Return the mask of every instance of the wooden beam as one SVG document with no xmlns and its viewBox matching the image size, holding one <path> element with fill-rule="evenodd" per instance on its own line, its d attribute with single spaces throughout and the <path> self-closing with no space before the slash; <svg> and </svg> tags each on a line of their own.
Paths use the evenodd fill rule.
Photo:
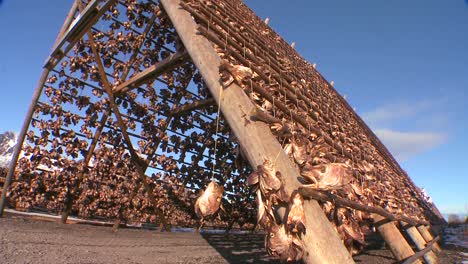
<svg viewBox="0 0 468 264">
<path fill-rule="evenodd" d="M 171 115 L 174 116 L 179 116 L 183 114 L 184 113 L 194 110 L 216 104 L 215 100 L 212 98 L 208 98 L 210 99 L 205 99 L 192 102 L 193 103 L 188 103 L 180 106 L 171 111 Z"/>
<path fill-rule="evenodd" d="M 3 185 L 3 189 L 1 193 L 0 200 L 0 217 L 2 217 L 3 213 L 6 203 L 6 194 L 11 184 L 11 182 L 17 163 L 27 131 L 29 128 L 32 117 L 37 103 L 42 93 L 43 88 L 48 76 L 50 72 L 50 69 L 44 68 L 38 84 L 33 94 L 30 105 L 27 112 L 20 132 L 18 136 L 17 143 L 14 148 L 13 155 L 8 167 L 8 171 Z M 69 11 L 67 16 L 55 41 L 54 46 L 56 46 L 59 41 L 65 33 L 65 31 L 69 26 L 73 17 L 77 10 L 78 6 L 78 0 L 75 0 L 72 6 Z"/>
<path fill-rule="evenodd" d="M 372 218 L 376 226 L 379 233 L 385 241 L 388 246 L 397 260 L 400 261 L 404 260 L 414 255 L 415 253 L 411 247 L 400 232 L 393 221 L 388 221 L 383 217 L 377 214 L 372 214 Z M 422 262 L 418 260 L 415 260 L 414 263 L 422 264 Z"/>
<path fill-rule="evenodd" d="M 143 167 L 146 172 L 147 169 L 158 149 L 163 137 L 159 137 L 151 146 L 154 150 L 150 155 L 148 155 L 144 166 Z M 168 128 L 172 120 L 175 116 L 172 111 L 171 114 L 167 116 L 167 117 L 166 121 L 164 125 L 161 129 L 164 133 Z M 113 229 L 116 230 L 120 226 L 123 210 L 125 209 L 122 204 L 119 210 L 119 218 L 114 224 Z M 133 190 L 129 198 L 129 202 L 131 202 L 137 194 L 141 184 L 137 184 Z M 186 89 L 191 81 L 187 81 L 184 88 Z M 177 103 L 178 104 L 179 104 L 183 97 L 181 96 Z M 192 72 L 192 76 L 193 78 L 193 74 Z"/>
<path fill-rule="evenodd" d="M 180 51 L 171 55 L 167 58 L 161 61 L 141 72 L 114 88 L 113 91 L 115 95 L 120 95 L 130 90 L 143 84 L 149 80 L 154 78 L 159 75 L 178 66 L 188 58 L 188 53 L 185 51 Z"/>
<path fill-rule="evenodd" d="M 109 8 L 117 0 L 109 0 L 100 7 L 97 5 L 101 2 L 97 0 L 92 0 L 84 9 L 80 8 L 82 10 L 79 15 L 75 19 L 68 28 L 68 29 L 56 42 L 49 57 L 47 59 L 44 65 L 44 67 L 52 69 L 74 45 L 99 19 Z M 69 45 L 63 51 L 62 48 L 68 41 Z M 75 2 L 80 2 L 82 0 L 78 0 Z M 77 4 L 81 6 L 81 3 Z"/>
<path fill-rule="evenodd" d="M 218 104 L 228 124 L 238 140 L 247 159 L 253 168 L 262 164 L 267 159 L 275 163 L 276 169 L 282 173 L 285 185 L 285 191 L 290 194 L 299 187 L 299 171 L 284 152 L 276 137 L 272 134 L 268 126 L 262 122 L 250 121 L 248 114 L 256 107 L 245 93 L 241 87 L 234 83 L 225 89 L 221 86 L 219 73 L 220 59 L 213 46 L 205 37 L 197 34 L 196 24 L 190 14 L 181 8 L 179 0 L 161 0 L 160 2 L 163 6 L 196 67 L 200 72 L 212 95 Z M 315 200 L 307 200 L 304 205 L 304 209 L 306 217 L 306 234 L 302 236 L 305 253 L 303 259 L 305 263 L 355 263 L 344 246 L 335 230 Z"/>
<path fill-rule="evenodd" d="M 27 131 L 29 127 L 34 111 L 36 105 L 42 93 L 43 88 L 46 80 L 50 71 L 48 69 L 44 69 L 40 78 L 39 83 L 34 93 L 30 104 L 23 123 L 22 128 L 18 136 L 17 143 L 14 148 L 13 155 L 8 167 L 8 172 L 6 176 L 5 181 L 1 195 L 0 200 L 0 217 L 2 216 L 6 203 L 6 196 L 12 180 L 17 163 Z"/>
<path fill-rule="evenodd" d="M 427 227 L 424 225 L 418 225 L 417 228 L 418 230 L 421 234 L 425 240 L 425 241 L 429 243 L 430 242 L 434 239 L 432 235 L 429 231 Z M 434 251 L 437 253 L 441 252 L 442 250 L 438 244 L 439 243 L 435 243 L 433 247 Z"/>
<path fill-rule="evenodd" d="M 402 227 L 414 243 L 419 251 L 424 250 L 426 247 L 426 242 L 415 226 L 407 225 L 406 226 L 404 223 L 400 223 Z M 424 261 L 428 264 L 436 264 L 437 262 L 437 258 L 433 252 L 429 250 L 423 255 Z"/>
<path fill-rule="evenodd" d="M 434 249 L 434 246 L 437 245 L 437 241 L 441 239 L 440 238 L 438 235 L 437 237 L 428 243 L 425 249 L 419 251 L 412 256 L 406 259 L 402 264 L 410 264 L 414 262 L 418 259 L 424 255 L 428 252 Z"/>
<path fill-rule="evenodd" d="M 158 206 L 156 199 L 154 195 L 153 190 L 147 180 L 145 173 L 144 163 L 140 158 L 136 152 L 134 148 L 130 138 L 127 132 L 127 127 L 123 119 L 119 109 L 115 102 L 115 98 L 110 84 L 106 76 L 105 71 L 102 60 L 99 55 L 99 53 L 94 42 L 94 39 L 91 30 L 89 30 L 88 33 L 90 44 L 94 58 L 96 62 L 98 67 L 98 71 L 101 78 L 101 82 L 105 90 L 109 97 L 109 102 L 112 110 L 117 119 L 119 125 L 125 142 L 127 146 L 127 149 L 130 153 L 132 161 L 144 186 L 149 198 L 153 205 L 153 208 L 157 216 L 161 223 L 167 231 L 170 231 L 170 227 L 168 225 L 163 212 Z"/>
<path fill-rule="evenodd" d="M 78 9 L 78 1 L 82 1 L 80 0 L 74 0 L 72 6 L 69 11 L 61 28 L 53 45 L 52 52 L 53 54 L 54 49 L 62 38 L 67 30 L 69 29 L 75 15 Z"/>
<path fill-rule="evenodd" d="M 415 219 L 402 215 L 395 215 L 390 213 L 381 207 L 369 206 L 364 205 L 357 202 L 352 201 L 337 196 L 330 193 L 326 193 L 315 190 L 311 188 L 305 188 L 301 187 L 299 190 L 300 194 L 306 197 L 322 201 L 329 201 L 334 203 L 339 206 L 343 206 L 370 213 L 374 213 L 384 217 L 392 221 L 403 221 L 410 224 L 414 225 L 421 224 L 428 224 L 428 222 Z"/>
</svg>

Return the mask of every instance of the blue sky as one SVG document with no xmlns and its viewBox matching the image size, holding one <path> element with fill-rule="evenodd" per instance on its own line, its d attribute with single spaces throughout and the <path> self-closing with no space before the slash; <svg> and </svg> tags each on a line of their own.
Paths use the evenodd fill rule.
<svg viewBox="0 0 468 264">
<path fill-rule="evenodd" d="M 383 141 L 416 183 L 425 188 L 443 213 L 468 213 L 468 141 L 468 108 L 464 105 L 468 98 L 468 3 L 463 0 L 446 1 L 424 0 L 403 1 L 347 0 L 313 1 L 270 1 L 246 0 L 247 4 L 262 18 L 270 17 L 270 25 L 288 42 L 296 42 L 296 50 L 309 61 L 317 64 L 317 68 L 329 81 L 333 80 L 336 88 L 350 103 Z M 0 88 L 3 93 L 0 97 L 0 133 L 9 130 L 18 131 L 42 70 L 42 65 L 50 50 L 72 1 L 68 0 L 32 1 L 0 0 L 0 25 L 2 36 L 0 44 Z"/>
</svg>

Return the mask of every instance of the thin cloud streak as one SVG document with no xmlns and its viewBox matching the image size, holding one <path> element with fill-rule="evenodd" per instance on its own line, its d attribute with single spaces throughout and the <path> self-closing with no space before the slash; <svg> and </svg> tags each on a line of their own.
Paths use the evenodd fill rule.
<svg viewBox="0 0 468 264">
<path fill-rule="evenodd" d="M 418 102 L 399 102 L 387 104 L 377 108 L 374 110 L 363 114 L 363 119 L 367 122 L 372 125 L 379 125 L 390 122 L 395 121 L 399 121 L 407 119 L 421 117 L 421 115 L 429 112 L 432 113 L 433 111 L 440 103 L 439 101 L 431 100 L 425 100 Z"/>
<path fill-rule="evenodd" d="M 422 153 L 442 144 L 446 142 L 448 138 L 447 134 L 442 133 L 430 132 L 401 132 L 388 129 L 376 129 L 375 132 L 376 134 L 383 142 L 389 149 L 399 162 L 407 160 L 412 157 L 418 154 Z"/>
</svg>

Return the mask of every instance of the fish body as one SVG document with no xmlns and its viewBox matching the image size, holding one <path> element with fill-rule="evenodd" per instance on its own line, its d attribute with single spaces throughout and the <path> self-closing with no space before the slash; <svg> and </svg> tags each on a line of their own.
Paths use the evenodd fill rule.
<svg viewBox="0 0 468 264">
<path fill-rule="evenodd" d="M 215 183 L 214 181 L 211 181 L 206 188 L 198 198 L 195 203 L 195 211 L 198 217 L 202 219 L 209 216 L 216 214 L 220 207 L 222 198 L 224 191 L 224 187 Z"/>
</svg>

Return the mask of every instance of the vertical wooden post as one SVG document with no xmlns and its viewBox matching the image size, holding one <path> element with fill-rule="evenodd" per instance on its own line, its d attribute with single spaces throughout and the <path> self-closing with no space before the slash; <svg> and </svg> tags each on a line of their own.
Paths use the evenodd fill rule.
<svg viewBox="0 0 468 264">
<path fill-rule="evenodd" d="M 415 226 L 406 225 L 403 223 L 401 223 L 402 229 L 404 229 L 416 246 L 418 250 L 423 250 L 426 246 L 426 242 L 419 232 L 416 228 Z M 426 263 L 430 264 L 434 264 L 437 263 L 437 258 L 434 253 L 435 252 L 429 251 L 428 251 L 423 257 Z"/>
<path fill-rule="evenodd" d="M 8 170 L 0 199 L 0 217 L 2 216 L 6 203 L 6 195 L 11 183 L 17 163 L 19 156 L 21 152 L 23 143 L 33 115 L 35 107 L 42 93 L 43 88 L 50 71 L 48 68 L 44 68 L 37 87 L 36 88 L 26 115 L 20 132 L 18 136 L 17 143 L 14 149 L 12 159 L 9 164 Z M 69 26 L 76 12 L 77 8 L 77 0 L 75 0 L 60 30 L 57 38 L 53 46 L 55 46 L 66 30 Z"/>
<path fill-rule="evenodd" d="M 220 108 L 226 120 L 239 142 L 247 159 L 253 168 L 264 163 L 265 159 L 275 161 L 276 169 L 282 173 L 285 185 L 285 190 L 289 195 L 302 184 L 298 181 L 299 171 L 284 152 L 276 137 L 272 133 L 266 123 L 249 120 L 249 115 L 256 107 L 240 86 L 234 83 L 222 91 L 219 72 L 220 58 L 213 46 L 205 37 L 198 35 L 195 22 L 190 14 L 181 8 L 179 0 L 160 0 L 164 8 L 195 65 L 202 75 L 207 86 Z M 302 236 L 305 252 L 303 259 L 305 263 L 354 263 L 353 259 L 342 243 L 338 235 L 318 204 L 316 200 L 305 200 L 304 209 L 306 217 L 306 234 Z"/>
<path fill-rule="evenodd" d="M 423 225 L 420 225 L 416 227 L 427 243 L 428 243 L 434 239 L 434 238 L 430 232 L 429 231 L 427 227 Z M 442 251 L 438 243 L 435 243 L 433 246 L 434 251 L 437 253 L 441 252 Z"/>
<path fill-rule="evenodd" d="M 372 216 L 374 223 L 377 227 L 378 231 L 389 247 L 396 259 L 400 261 L 410 257 L 415 254 L 415 253 L 411 247 L 400 232 L 393 221 L 389 221 L 385 218 L 377 214 L 373 214 Z M 422 264 L 423 263 L 419 260 L 414 263 Z"/>
</svg>

